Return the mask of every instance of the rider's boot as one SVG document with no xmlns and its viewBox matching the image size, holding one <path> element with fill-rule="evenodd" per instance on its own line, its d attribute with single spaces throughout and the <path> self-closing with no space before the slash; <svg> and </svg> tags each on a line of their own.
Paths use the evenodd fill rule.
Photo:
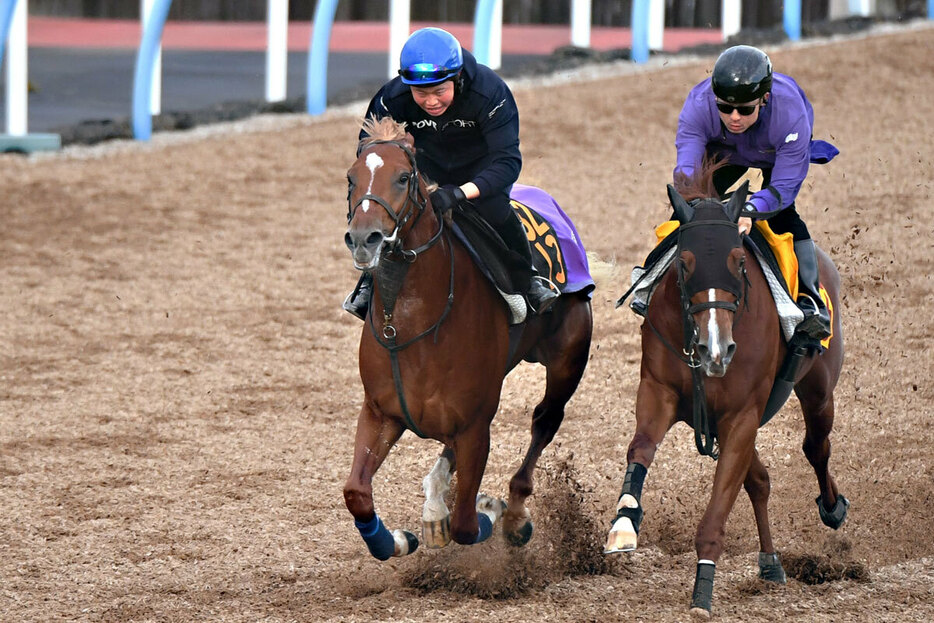
<svg viewBox="0 0 934 623">
<path fill-rule="evenodd" d="M 799 288 L 798 305 L 805 314 L 805 318 L 798 326 L 797 330 L 816 340 L 823 340 L 831 335 L 831 329 L 829 313 L 819 293 L 819 279 L 818 262 L 815 245 L 811 239 L 794 240 L 794 248 L 798 263 Z"/>
<path fill-rule="evenodd" d="M 559 294 L 554 290 L 545 285 L 546 279 L 539 274 L 532 262 L 531 250 L 526 232 L 524 227 L 517 217 L 512 215 L 497 229 L 508 248 L 521 256 L 524 261 L 521 267 L 515 266 L 509 271 L 514 287 L 525 293 L 528 302 L 534 314 L 544 314 L 557 299 Z"/>
<path fill-rule="evenodd" d="M 362 320 L 365 320 L 369 306 L 372 290 L 372 276 L 368 273 L 363 273 L 354 289 L 346 298 L 342 305 L 343 309 Z"/>
</svg>

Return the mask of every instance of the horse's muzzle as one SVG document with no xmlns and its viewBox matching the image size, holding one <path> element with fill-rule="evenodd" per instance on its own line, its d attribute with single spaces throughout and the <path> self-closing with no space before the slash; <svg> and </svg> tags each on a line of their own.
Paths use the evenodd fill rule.
<svg viewBox="0 0 934 623">
<path fill-rule="evenodd" d="M 723 341 L 712 351 L 705 343 L 698 343 L 695 347 L 695 351 L 700 361 L 702 369 L 708 377 L 720 378 L 725 375 L 731 362 L 736 350 L 736 344 L 731 340 L 727 341 Z"/>
<path fill-rule="evenodd" d="M 345 232 L 345 243 L 352 254 L 355 267 L 360 270 L 366 270 L 373 269 L 378 264 L 381 250 L 386 237 L 382 231 L 369 229 L 360 231 L 352 229 Z"/>
</svg>

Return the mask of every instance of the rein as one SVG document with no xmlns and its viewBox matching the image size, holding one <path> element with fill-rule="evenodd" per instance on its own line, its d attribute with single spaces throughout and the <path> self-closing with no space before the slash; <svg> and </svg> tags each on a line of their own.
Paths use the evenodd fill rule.
<svg viewBox="0 0 934 623">
<path fill-rule="evenodd" d="M 387 201 L 378 195 L 367 194 L 360 198 L 348 211 L 348 223 L 352 220 L 354 213 L 364 200 L 370 200 L 380 205 L 393 220 L 395 225 L 391 236 L 385 239 L 378 279 L 374 279 L 383 303 L 383 325 L 381 333 L 377 330 L 373 313 L 369 314 L 369 323 L 374 339 L 389 352 L 394 384 L 406 426 L 419 437 L 427 438 L 414 421 L 407 405 L 397 353 L 433 333 L 437 342 L 437 334 L 453 306 L 454 294 L 454 256 L 450 234 L 445 231 L 443 217 L 437 213 L 439 225 L 438 229 L 427 242 L 413 249 L 404 249 L 401 231 L 415 213 L 411 228 L 414 228 L 427 207 L 427 198 L 423 198 L 419 184 L 420 178 L 414 155 L 405 143 L 389 140 L 377 140 L 368 144 L 363 150 L 378 144 L 389 144 L 397 146 L 405 152 L 412 167 L 406 200 L 398 212 L 394 211 Z M 434 324 L 401 344 L 397 343 L 397 331 L 393 323 L 394 308 L 409 267 L 417 260 L 420 254 L 428 250 L 441 240 L 443 236 L 451 248 L 449 290 L 444 309 Z M 393 259 L 397 255 L 401 260 Z"/>
<path fill-rule="evenodd" d="M 662 343 L 674 353 L 691 368 L 692 386 L 692 410 L 695 445 L 700 454 L 716 460 L 719 454 L 715 424 L 711 420 L 708 408 L 703 374 L 700 363 L 695 356 L 697 340 L 697 327 L 693 317 L 695 313 L 712 309 L 724 309 L 734 314 L 732 326 L 735 327 L 743 307 L 748 309 L 748 289 L 750 285 L 743 261 L 740 267 L 742 278 L 742 288 L 735 301 L 707 301 L 695 304 L 691 303 L 691 294 L 687 288 L 683 265 L 677 258 L 677 280 L 682 310 L 684 344 L 681 356 L 662 338 Z M 689 223 L 681 227 L 694 227 L 702 223 Z M 651 329 L 661 338 L 659 332 L 650 324 Z M 726 222 L 724 224 L 734 228 L 736 224 Z M 679 233 L 679 252 L 681 246 Z"/>
</svg>

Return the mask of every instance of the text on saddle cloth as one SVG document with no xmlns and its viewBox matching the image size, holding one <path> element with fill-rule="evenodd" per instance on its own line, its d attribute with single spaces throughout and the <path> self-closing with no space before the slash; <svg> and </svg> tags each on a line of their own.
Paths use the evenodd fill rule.
<svg viewBox="0 0 934 623">
<path fill-rule="evenodd" d="M 596 287 L 589 271 L 587 255 L 574 224 L 550 195 L 537 187 L 515 184 L 510 194 L 511 204 L 517 216 L 523 224 L 532 250 L 533 261 L 542 276 L 548 278 L 562 293 L 583 292 L 589 293 Z"/>
</svg>

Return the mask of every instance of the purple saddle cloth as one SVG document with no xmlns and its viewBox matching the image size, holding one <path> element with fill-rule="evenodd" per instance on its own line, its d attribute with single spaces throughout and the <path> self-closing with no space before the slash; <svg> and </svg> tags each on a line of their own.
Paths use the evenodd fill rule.
<svg viewBox="0 0 934 623">
<path fill-rule="evenodd" d="M 534 262 L 542 274 L 547 275 L 562 293 L 584 292 L 589 295 L 596 286 L 589 272 L 587 255 L 573 222 L 550 195 L 542 189 L 517 183 L 513 185 L 510 195 L 512 206 L 527 232 L 536 236 L 530 241 Z"/>
</svg>

